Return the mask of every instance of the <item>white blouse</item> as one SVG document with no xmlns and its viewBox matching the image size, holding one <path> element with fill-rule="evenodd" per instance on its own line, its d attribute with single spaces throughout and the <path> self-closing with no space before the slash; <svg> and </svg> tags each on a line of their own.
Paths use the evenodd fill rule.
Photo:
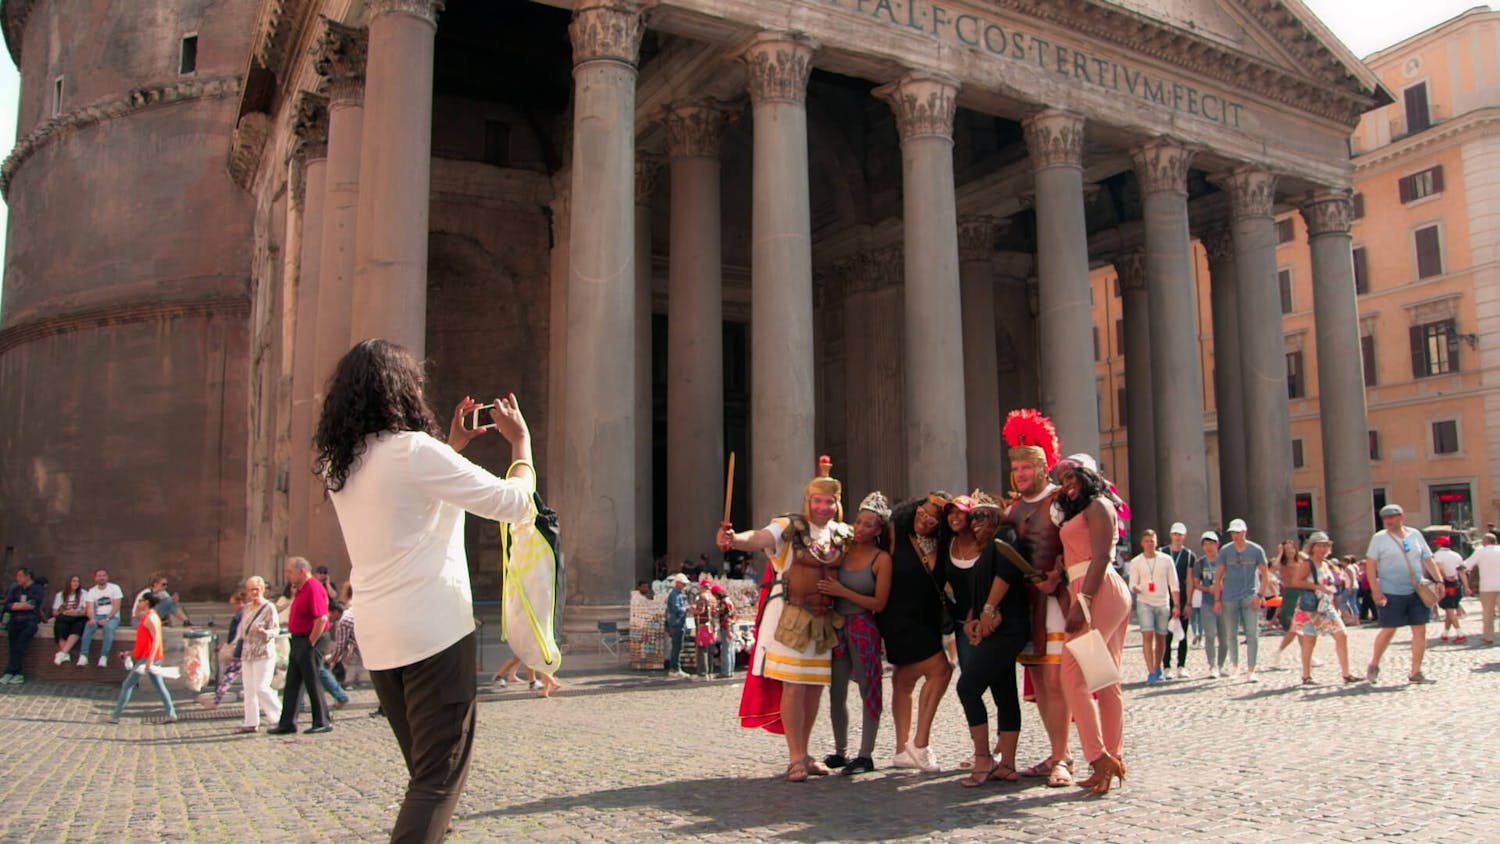
<svg viewBox="0 0 1500 844">
<path fill-rule="evenodd" d="M 498 478 L 424 432 L 371 435 L 367 450 L 358 458 L 342 490 L 331 493 L 351 562 L 351 585 L 360 605 L 359 644 L 367 669 L 386 670 L 412 664 L 442 651 L 475 630 L 471 589 L 464 543 L 464 511 L 497 521 L 520 522 L 534 517 L 531 480 Z"/>
</svg>

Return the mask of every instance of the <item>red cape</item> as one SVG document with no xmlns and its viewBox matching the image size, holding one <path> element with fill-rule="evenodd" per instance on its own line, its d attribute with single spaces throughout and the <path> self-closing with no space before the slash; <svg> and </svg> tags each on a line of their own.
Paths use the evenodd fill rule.
<svg viewBox="0 0 1500 844">
<path fill-rule="evenodd" d="M 782 691 L 782 681 L 764 678 L 753 673 L 756 650 L 752 650 L 739 709 L 739 716 L 742 727 L 749 729 L 760 728 L 775 734 L 785 734 L 785 729 L 781 719 L 780 707 Z M 771 586 L 777 576 L 774 567 L 768 564 L 757 602 L 757 620 L 762 617 Z M 761 625 L 757 624 L 755 634 L 756 648 L 763 631 Z"/>
</svg>

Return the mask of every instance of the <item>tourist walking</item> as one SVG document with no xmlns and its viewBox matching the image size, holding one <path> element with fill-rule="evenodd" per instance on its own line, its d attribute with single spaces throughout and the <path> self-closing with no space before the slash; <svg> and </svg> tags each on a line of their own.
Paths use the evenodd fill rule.
<svg viewBox="0 0 1500 844">
<path fill-rule="evenodd" d="M 1478 594 L 1481 611 L 1482 643 L 1493 646 L 1497 612 L 1500 613 L 1500 541 L 1494 533 L 1487 533 L 1482 537 L 1481 544 L 1466 561 L 1465 565 L 1475 589 Z"/>
<path fill-rule="evenodd" d="M 165 722 L 175 722 L 177 718 L 171 695 L 160 672 L 159 664 L 166 658 L 162 638 L 162 621 L 155 611 L 160 599 L 157 594 L 147 591 L 139 596 L 133 609 L 133 616 L 137 621 L 135 641 L 132 654 L 133 664 L 129 666 L 111 714 L 107 719 L 109 723 L 118 723 L 124 708 L 130 701 L 134 691 L 142 678 L 147 678 L 162 700 L 166 714 Z"/>
<path fill-rule="evenodd" d="M 1449 641 L 1449 629 L 1454 631 L 1453 641 L 1458 644 L 1465 644 L 1467 640 L 1461 629 L 1460 603 L 1464 593 L 1462 571 L 1464 560 L 1458 553 L 1451 548 L 1451 538 L 1446 535 L 1438 535 L 1434 540 L 1433 559 L 1442 576 L 1442 594 L 1438 605 L 1443 614 L 1444 624 L 1440 637 L 1443 642 Z"/>
<path fill-rule="evenodd" d="M 688 576 L 679 571 L 670 578 L 671 587 L 667 594 L 665 605 L 665 625 L 669 640 L 669 654 L 666 666 L 666 675 L 671 678 L 684 678 L 688 676 L 681 668 L 681 656 L 684 644 L 685 626 L 688 609 L 685 590 L 689 582 Z"/>
<path fill-rule="evenodd" d="M 1287 584 L 1298 589 L 1298 598 L 1293 611 L 1293 630 L 1298 634 L 1301 654 L 1302 685 L 1311 685 L 1315 682 L 1312 675 L 1314 649 L 1318 636 L 1328 635 L 1334 638 L 1337 656 L 1344 683 L 1353 683 L 1364 679 L 1350 674 L 1347 635 L 1336 600 L 1338 594 L 1336 566 L 1339 559 L 1328 557 L 1332 550 L 1332 542 L 1326 533 L 1319 531 L 1310 535 L 1304 550 L 1287 575 Z"/>
<path fill-rule="evenodd" d="M 1281 585 L 1281 603 L 1276 612 L 1276 620 L 1283 632 L 1283 636 L 1271 661 L 1273 667 L 1279 667 L 1282 654 L 1292 643 L 1298 640 L 1299 632 L 1292 620 L 1302 591 L 1292 583 L 1303 559 L 1295 539 L 1286 539 L 1280 544 L 1276 561 L 1270 565 L 1270 570 Z"/>
<path fill-rule="evenodd" d="M 1432 610 L 1419 594 L 1420 588 L 1433 589 L 1442 578 L 1421 531 L 1404 526 L 1404 511 L 1398 504 L 1386 504 L 1379 512 L 1384 528 L 1373 536 L 1365 554 L 1365 568 L 1369 578 L 1373 599 L 1378 609 L 1380 629 L 1374 642 L 1372 658 L 1365 675 L 1372 684 L 1378 681 L 1383 655 L 1400 627 L 1409 627 L 1412 632 L 1409 683 L 1424 684 L 1434 682 L 1422 673 L 1426 644 L 1426 626 L 1431 618 Z"/>
<path fill-rule="evenodd" d="M 1243 519 L 1235 518 L 1228 526 L 1231 542 L 1219 548 L 1219 564 L 1218 595 L 1214 609 L 1225 619 L 1222 629 L 1235 666 L 1239 664 L 1237 653 L 1239 635 L 1242 630 L 1246 640 L 1245 680 L 1251 683 L 1259 682 L 1256 674 L 1259 633 L 1259 616 L 1263 602 L 1262 595 L 1270 590 L 1268 560 L 1261 546 L 1247 539 L 1248 526 Z"/>
<path fill-rule="evenodd" d="M 1185 546 L 1186 526 L 1181 522 L 1174 522 L 1168 531 L 1170 544 L 1165 553 L 1172 558 L 1179 588 L 1175 593 L 1179 636 L 1175 636 L 1169 624 L 1161 662 L 1160 674 L 1165 679 L 1170 669 L 1175 638 L 1177 657 L 1176 677 L 1180 679 L 1189 676 L 1186 664 L 1189 641 L 1188 632 L 1190 628 L 1197 634 L 1198 615 L 1190 600 L 1189 575 L 1196 555 Z"/>
<path fill-rule="evenodd" d="M 1141 533 L 1140 541 L 1142 552 L 1131 559 L 1128 568 L 1128 585 L 1135 599 L 1137 616 L 1142 638 L 1142 650 L 1149 684 L 1161 683 L 1164 678 L 1165 645 L 1171 620 L 1179 617 L 1178 595 L 1180 588 L 1174 560 L 1166 554 L 1158 551 L 1156 531 L 1148 529 Z"/>
<path fill-rule="evenodd" d="M 275 605 L 265 599 L 266 583 L 260 576 L 251 576 L 244 583 L 244 604 L 235 631 L 234 646 L 243 678 L 243 719 L 237 733 L 253 733 L 259 729 L 262 716 L 271 721 L 279 721 L 282 714 L 282 704 L 272 687 L 276 656 L 274 643 L 280 629 L 280 621 Z"/>
<path fill-rule="evenodd" d="M 1218 558 L 1219 550 L 1219 536 L 1215 531 L 1209 530 L 1202 533 L 1200 546 L 1204 554 L 1196 558 L 1190 577 L 1190 586 L 1193 601 L 1199 605 L 1202 640 L 1208 665 L 1208 678 L 1218 679 L 1225 672 L 1226 660 L 1230 653 L 1229 641 L 1220 612 L 1218 579 L 1220 570 Z M 1237 666 L 1238 652 L 1235 648 L 1234 656 Z"/>
</svg>

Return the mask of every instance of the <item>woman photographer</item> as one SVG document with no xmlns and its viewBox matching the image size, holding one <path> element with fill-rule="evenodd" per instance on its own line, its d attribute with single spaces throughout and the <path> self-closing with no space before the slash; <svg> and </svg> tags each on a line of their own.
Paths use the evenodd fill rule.
<svg viewBox="0 0 1500 844">
<path fill-rule="evenodd" d="M 404 347 L 373 338 L 356 344 L 340 361 L 330 383 L 315 438 L 318 470 L 334 504 L 351 560 L 350 582 L 361 597 L 360 648 L 378 697 L 402 751 L 411 778 L 390 840 L 439 842 L 444 837 L 466 778 L 475 729 L 476 641 L 468 567 L 464 545 L 464 513 L 518 524 L 535 518 L 531 436 L 513 395 L 496 401 L 490 413 L 496 429 L 508 441 L 514 459 L 509 478 L 498 477 L 457 454 L 484 431 L 467 430 L 461 421 L 479 405 L 467 397 L 454 410 L 446 444 L 437 438 L 437 422 L 427 403 L 422 366 Z"/>
</svg>

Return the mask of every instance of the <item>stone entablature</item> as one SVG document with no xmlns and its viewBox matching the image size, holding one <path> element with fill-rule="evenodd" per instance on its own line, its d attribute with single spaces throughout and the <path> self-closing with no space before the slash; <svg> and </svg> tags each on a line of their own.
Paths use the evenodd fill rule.
<svg viewBox="0 0 1500 844">
<path fill-rule="evenodd" d="M 143 109 L 207 98 L 216 98 L 237 95 L 241 89 L 240 77 L 226 76 L 206 79 L 193 79 L 150 85 L 132 89 L 125 94 L 90 106 L 70 111 L 49 120 L 18 141 L 15 147 L 0 166 L 0 195 L 8 195 L 10 183 L 16 171 L 41 148 L 61 139 L 78 130 Z"/>
<path fill-rule="evenodd" d="M 250 299 L 245 296 L 199 298 L 190 300 L 129 303 L 85 309 L 28 320 L 0 331 L 0 356 L 14 348 L 43 338 L 105 327 L 174 319 L 192 316 L 225 316 L 243 318 L 250 313 Z"/>
</svg>

